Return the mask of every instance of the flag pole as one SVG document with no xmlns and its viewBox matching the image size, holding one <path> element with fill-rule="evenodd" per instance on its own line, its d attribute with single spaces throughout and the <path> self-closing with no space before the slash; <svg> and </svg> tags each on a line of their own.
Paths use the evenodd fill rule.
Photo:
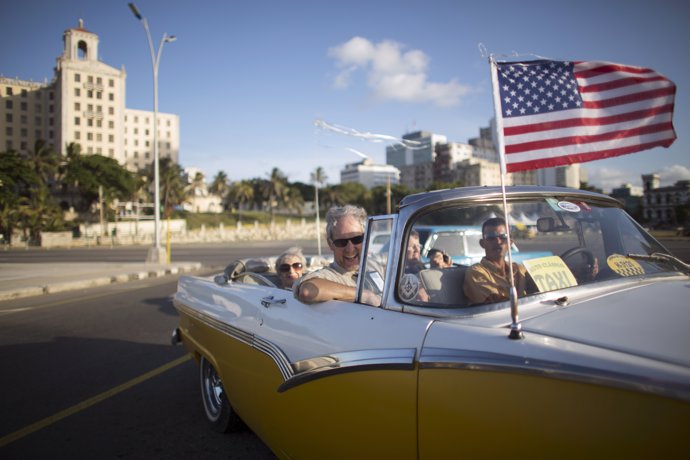
<svg viewBox="0 0 690 460">
<path fill-rule="evenodd" d="M 501 190 L 504 214 L 504 219 L 506 223 L 506 232 L 508 239 L 508 269 L 510 286 L 509 295 L 511 314 L 510 339 L 519 339 L 523 338 L 522 328 L 519 322 L 518 307 L 518 297 L 514 279 L 514 273 L 512 259 L 512 240 L 510 230 L 510 219 L 508 211 L 505 184 L 506 169 L 504 139 L 502 111 L 501 108 L 496 61 L 492 55 L 489 55 L 489 60 L 491 71 L 494 108 L 496 121 L 497 138 L 498 144 L 497 149 L 499 158 Z"/>
</svg>

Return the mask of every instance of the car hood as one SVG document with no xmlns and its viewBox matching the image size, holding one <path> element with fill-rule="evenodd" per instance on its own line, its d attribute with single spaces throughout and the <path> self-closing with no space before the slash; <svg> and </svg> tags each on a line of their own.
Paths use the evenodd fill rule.
<svg viewBox="0 0 690 460">
<path fill-rule="evenodd" d="M 627 285 L 627 289 L 610 292 L 585 300 L 575 301 L 570 305 L 540 316 L 525 320 L 522 324 L 524 331 L 563 339 L 690 367 L 690 281 L 689 277 L 674 277 L 668 280 L 642 281 L 633 285 Z"/>
</svg>

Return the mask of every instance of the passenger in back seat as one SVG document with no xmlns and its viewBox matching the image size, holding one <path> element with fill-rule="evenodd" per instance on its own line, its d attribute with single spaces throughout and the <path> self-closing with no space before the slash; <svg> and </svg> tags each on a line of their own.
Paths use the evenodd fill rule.
<svg viewBox="0 0 690 460">
<path fill-rule="evenodd" d="M 281 254 L 276 260 L 275 268 L 280 282 L 280 287 L 282 288 L 291 290 L 294 282 L 303 275 L 304 267 L 307 264 L 301 248 L 297 247 L 291 247 Z"/>
</svg>

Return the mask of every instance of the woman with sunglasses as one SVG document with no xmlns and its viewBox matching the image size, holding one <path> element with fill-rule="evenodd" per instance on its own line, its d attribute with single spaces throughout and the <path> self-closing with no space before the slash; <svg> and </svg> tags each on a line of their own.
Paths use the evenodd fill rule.
<svg viewBox="0 0 690 460">
<path fill-rule="evenodd" d="M 281 254 L 276 261 L 275 268 L 282 288 L 287 289 L 292 289 L 294 281 L 302 276 L 306 262 L 303 254 L 301 248 L 297 247 L 291 247 Z"/>
</svg>

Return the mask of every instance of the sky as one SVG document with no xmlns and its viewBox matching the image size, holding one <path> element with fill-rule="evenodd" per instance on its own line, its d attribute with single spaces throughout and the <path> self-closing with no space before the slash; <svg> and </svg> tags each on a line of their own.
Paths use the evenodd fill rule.
<svg viewBox="0 0 690 460">
<path fill-rule="evenodd" d="M 392 141 L 379 142 L 341 134 L 319 126 L 317 120 L 354 130 L 399 138 L 407 133 L 422 130 L 444 135 L 451 141 L 465 143 L 489 123 L 493 110 L 490 70 L 480 45 L 493 54 L 531 54 L 558 60 L 601 60 L 652 68 L 677 83 L 674 124 L 678 139 L 669 149 L 658 148 L 611 159 L 583 163 L 590 183 L 607 191 L 626 183 L 641 187 L 640 174 L 659 173 L 662 186 L 690 177 L 690 62 L 684 49 L 690 41 L 690 3 L 683 0 L 611 0 L 545 1 L 376 0 L 322 1 L 214 0 L 180 1 L 136 0 L 135 4 L 148 23 L 156 48 L 165 32 L 178 40 L 164 45 L 159 68 L 159 111 L 180 116 L 180 165 L 202 169 L 209 182 L 222 169 L 232 181 L 266 176 L 276 166 L 292 181 L 310 182 L 310 174 L 318 167 L 324 168 L 330 184 L 339 183 L 341 168 L 368 155 L 375 163 L 385 163 L 385 149 Z M 153 110 L 152 64 L 144 29 L 124 1 L 64 0 L 2 0 L 0 23 L 0 75 L 41 82 L 52 78 L 56 58 L 63 53 L 62 32 L 77 25 L 81 17 L 86 29 L 98 35 L 100 60 L 113 67 L 126 69 L 126 108 Z"/>
</svg>

